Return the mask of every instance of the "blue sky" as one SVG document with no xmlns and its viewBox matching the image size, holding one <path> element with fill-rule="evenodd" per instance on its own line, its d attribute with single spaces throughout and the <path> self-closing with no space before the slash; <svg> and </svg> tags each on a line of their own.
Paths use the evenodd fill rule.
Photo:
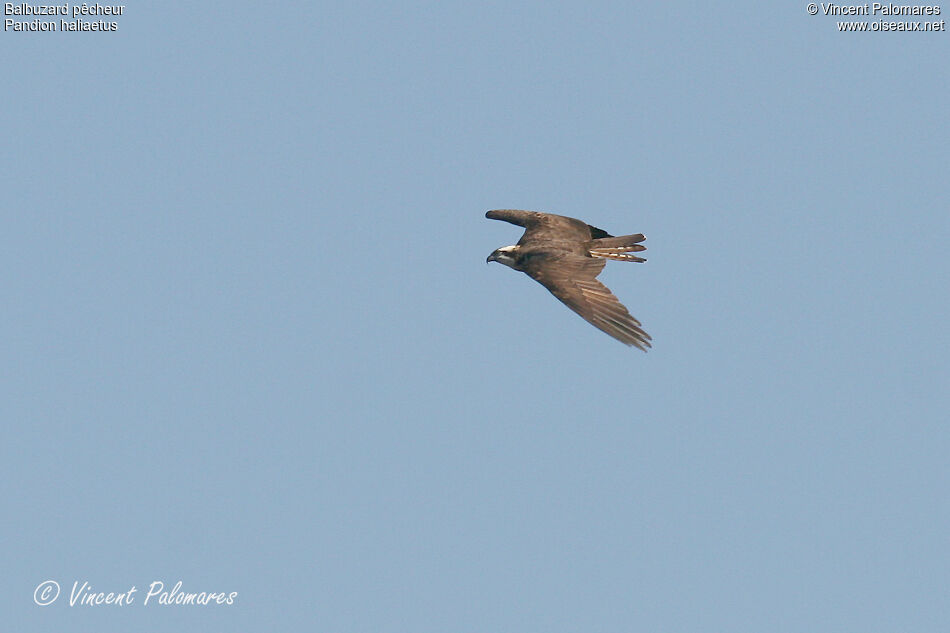
<svg viewBox="0 0 950 633">
<path fill-rule="evenodd" d="M 0 324 L 6 354 L 0 408 L 5 424 L 2 612 L 15 630 L 104 631 L 234 630 L 393 631 L 942 631 L 950 620 L 948 273 L 948 35 L 937 33 L 838 33 L 833 17 L 808 15 L 804 3 L 654 3 L 279 3 L 128 4 L 115 33 L 2 33 L 4 222 L 0 238 L 4 301 Z M 491 208 L 529 208 L 579 217 L 614 234 L 646 233 L 647 264 L 608 264 L 602 277 L 655 339 L 649 354 L 625 347 L 583 322 L 527 277 L 483 260 L 493 249 L 518 240 L 520 229 L 483 218 Z M 105 592 L 180 582 L 186 592 L 239 592 L 234 605 L 87 607 L 66 603 L 75 580 Z M 33 604 L 34 589 L 51 578 L 64 593 L 46 608 Z"/>
</svg>

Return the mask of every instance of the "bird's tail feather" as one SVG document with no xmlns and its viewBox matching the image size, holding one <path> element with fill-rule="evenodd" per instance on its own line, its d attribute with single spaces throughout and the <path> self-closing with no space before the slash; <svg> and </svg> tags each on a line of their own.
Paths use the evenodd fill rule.
<svg viewBox="0 0 950 633">
<path fill-rule="evenodd" d="M 591 256 L 623 261 L 640 262 L 646 261 L 646 259 L 638 256 L 627 254 L 631 252 L 640 252 L 646 250 L 646 247 L 638 243 L 646 239 L 643 234 L 634 234 L 625 236 L 602 238 L 592 240 L 589 250 Z"/>
</svg>

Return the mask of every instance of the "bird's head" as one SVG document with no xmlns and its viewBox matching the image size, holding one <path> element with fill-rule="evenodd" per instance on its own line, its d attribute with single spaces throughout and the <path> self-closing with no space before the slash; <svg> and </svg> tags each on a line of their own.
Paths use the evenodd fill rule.
<svg viewBox="0 0 950 633">
<path fill-rule="evenodd" d="M 495 262 L 501 263 L 510 267 L 514 267 L 514 260 L 515 262 L 514 251 L 519 247 L 515 246 L 506 246 L 495 250 L 490 254 L 486 260 L 486 263 Z"/>
</svg>

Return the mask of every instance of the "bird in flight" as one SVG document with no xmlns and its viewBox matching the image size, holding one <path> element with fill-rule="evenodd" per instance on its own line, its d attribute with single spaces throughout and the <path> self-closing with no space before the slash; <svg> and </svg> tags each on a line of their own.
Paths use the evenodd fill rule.
<svg viewBox="0 0 950 633">
<path fill-rule="evenodd" d="M 641 243 L 646 239 L 642 233 L 617 237 L 577 219 L 548 213 L 509 209 L 487 211 L 486 218 L 500 220 L 526 228 L 517 245 L 501 247 L 488 255 L 487 262 L 498 262 L 526 274 L 543 285 L 558 299 L 594 326 L 623 343 L 646 351 L 651 345 L 651 337 L 642 329 L 640 324 L 608 289 L 596 279 L 604 267 L 606 259 L 631 262 L 643 262 L 647 260 L 629 253 L 647 250 Z"/>
</svg>

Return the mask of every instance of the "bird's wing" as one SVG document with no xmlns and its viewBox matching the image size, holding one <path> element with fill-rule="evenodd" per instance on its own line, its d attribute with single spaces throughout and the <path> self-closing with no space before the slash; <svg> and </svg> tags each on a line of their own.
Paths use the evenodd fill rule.
<svg viewBox="0 0 950 633">
<path fill-rule="evenodd" d="M 594 238 L 611 237 L 608 233 L 600 229 L 593 227 L 578 219 L 553 214 L 521 210 L 506 209 L 487 211 L 486 218 L 505 221 L 526 228 L 525 232 L 518 244 L 528 241 L 570 241 L 585 242 Z"/>
<path fill-rule="evenodd" d="M 644 351 L 649 347 L 651 338 L 640 326 L 640 322 L 632 316 L 606 286 L 595 279 L 604 267 L 604 260 L 568 253 L 539 253 L 527 256 L 521 265 L 524 272 L 543 285 L 558 299 L 594 326 L 625 344 L 635 346 Z"/>
</svg>

